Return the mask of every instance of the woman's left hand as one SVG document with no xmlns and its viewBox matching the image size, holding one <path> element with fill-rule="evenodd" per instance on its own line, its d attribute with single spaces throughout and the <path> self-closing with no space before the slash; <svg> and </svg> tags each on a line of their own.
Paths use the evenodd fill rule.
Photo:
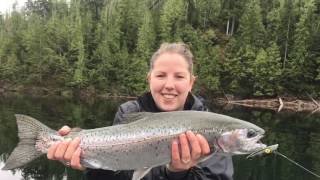
<svg viewBox="0 0 320 180">
<path fill-rule="evenodd" d="M 172 142 L 171 157 L 171 162 L 168 167 L 169 170 L 175 172 L 184 171 L 189 169 L 197 164 L 202 157 L 209 154 L 210 153 L 210 149 L 209 145 L 207 141 L 203 136 L 199 134 L 195 135 L 192 131 L 188 131 L 187 132 L 179 135 L 179 143 L 178 143 L 177 139 Z M 179 144 L 180 142 L 180 150 L 179 148 Z"/>
</svg>

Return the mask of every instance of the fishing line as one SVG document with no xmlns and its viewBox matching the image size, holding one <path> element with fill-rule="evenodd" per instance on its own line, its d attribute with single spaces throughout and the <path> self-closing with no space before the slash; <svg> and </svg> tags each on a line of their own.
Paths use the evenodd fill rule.
<svg viewBox="0 0 320 180">
<path fill-rule="evenodd" d="M 256 156 L 259 156 L 273 154 L 279 155 L 287 160 L 292 163 L 301 168 L 307 172 L 313 175 L 318 178 L 320 178 L 320 175 L 316 174 L 316 173 L 309 170 L 295 161 L 289 158 L 283 154 L 278 151 L 277 152 L 278 146 L 278 144 L 273 144 L 275 145 L 271 145 L 259 150 L 252 153 L 247 156 L 247 159 L 250 159 Z"/>
<path fill-rule="evenodd" d="M 272 152 L 277 155 L 281 155 L 280 156 L 286 159 L 290 162 L 301 168 L 307 172 L 317 177 L 318 178 L 320 178 L 320 175 L 317 174 L 309 170 L 303 166 L 291 159 L 281 153 L 277 151 Z"/>
</svg>

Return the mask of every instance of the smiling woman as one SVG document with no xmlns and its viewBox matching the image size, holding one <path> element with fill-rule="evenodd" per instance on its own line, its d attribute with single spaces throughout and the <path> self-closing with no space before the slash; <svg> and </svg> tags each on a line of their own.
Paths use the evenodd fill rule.
<svg viewBox="0 0 320 180">
<path fill-rule="evenodd" d="M 174 43 L 170 44 L 164 43 L 151 59 L 151 68 L 147 78 L 149 82 L 150 91 L 157 106 L 160 110 L 164 111 L 168 111 L 183 110 L 188 94 L 192 89 L 195 79 L 194 75 L 192 74 L 193 64 L 193 58 L 192 54 L 188 48 L 184 44 Z"/>
<path fill-rule="evenodd" d="M 193 72 L 193 56 L 188 46 L 183 43 L 163 43 L 159 49 L 154 53 L 150 61 L 150 69 L 147 76 L 149 87 L 149 92 L 147 92 L 133 101 L 129 101 L 120 105 L 114 119 L 114 124 L 123 124 L 126 120 L 126 116 L 131 113 L 142 112 L 154 112 L 191 111 L 209 111 L 204 103 L 196 96 L 191 92 L 195 79 Z M 233 166 L 231 156 L 227 155 L 226 156 L 216 155 L 206 160 L 206 164 L 196 166 L 199 161 L 209 154 L 210 148 L 207 140 L 202 134 L 190 131 L 186 132 L 180 132 L 176 139 L 172 140 L 170 148 L 171 160 L 167 165 L 162 164 L 151 169 L 141 169 L 137 171 L 126 170 L 115 173 L 109 170 L 87 169 L 87 179 L 107 179 L 120 180 L 139 179 L 145 176 L 145 179 L 158 179 L 160 176 L 163 180 L 174 179 L 195 180 L 193 179 L 204 180 L 211 179 L 214 177 L 224 180 L 232 180 Z M 49 159 L 70 162 L 71 167 L 75 169 L 84 170 L 80 160 L 80 156 L 83 151 L 79 146 L 81 140 L 75 139 L 70 142 L 60 143 L 53 145 L 49 148 L 47 156 Z M 67 135 L 71 129 L 63 128 L 58 132 L 62 135 Z M 171 119 L 172 122 L 183 123 L 177 119 Z M 169 123 L 158 121 L 164 125 Z M 194 119 L 198 122 L 200 118 Z"/>
</svg>

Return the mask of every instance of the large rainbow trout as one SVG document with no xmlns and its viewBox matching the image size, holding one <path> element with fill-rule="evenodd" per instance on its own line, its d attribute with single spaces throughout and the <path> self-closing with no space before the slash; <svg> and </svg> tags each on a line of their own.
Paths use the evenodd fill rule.
<svg viewBox="0 0 320 180">
<path fill-rule="evenodd" d="M 95 169 L 118 170 L 135 170 L 133 180 L 141 179 L 151 168 L 170 163 L 171 157 L 171 144 L 173 139 L 189 130 L 195 133 L 202 134 L 208 141 L 213 155 L 217 153 L 232 154 L 250 154 L 266 147 L 267 146 L 259 141 L 263 136 L 264 130 L 257 126 L 251 123 L 224 115 L 209 112 L 193 111 L 177 111 L 173 112 L 150 113 L 146 112 L 129 114 L 125 117 L 130 123 L 70 133 L 70 135 L 62 137 L 56 131 L 49 128 L 33 118 L 25 115 L 16 115 L 18 130 L 18 135 L 21 140 L 6 162 L 4 170 L 8 170 L 20 167 L 33 160 L 43 154 L 47 153 L 48 148 L 55 142 L 78 137 L 81 139 L 81 164 L 86 167 Z"/>
</svg>

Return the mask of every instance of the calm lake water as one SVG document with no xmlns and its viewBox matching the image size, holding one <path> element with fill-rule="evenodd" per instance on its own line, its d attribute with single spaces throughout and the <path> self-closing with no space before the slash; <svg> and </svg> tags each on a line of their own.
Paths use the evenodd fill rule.
<svg viewBox="0 0 320 180">
<path fill-rule="evenodd" d="M 76 126 L 87 129 L 111 125 L 118 105 L 126 100 L 98 100 L 87 103 L 77 101 L 69 99 L 57 98 L 5 97 L 0 97 L 0 169 L 4 166 L 5 161 L 16 145 L 18 141 L 16 124 L 14 114 L 24 114 L 29 115 L 39 120 L 53 129 L 58 129 L 66 124 L 72 127 Z M 263 141 L 268 144 L 279 144 L 279 151 L 307 168 L 320 174 L 320 114 L 296 113 L 283 112 L 281 113 L 275 113 L 272 111 L 267 111 L 247 109 L 238 107 L 231 110 L 223 110 L 217 107 L 211 106 L 212 111 L 243 119 L 254 123 L 265 129 L 267 134 Z M 314 180 L 318 179 L 279 156 L 273 155 L 256 158 L 252 160 L 248 160 L 243 156 L 234 156 L 234 162 L 235 171 L 234 180 Z M 38 180 L 46 179 L 49 180 L 58 180 L 63 179 L 74 180 L 83 179 L 81 172 L 66 168 L 58 162 L 48 161 L 45 156 L 34 161 L 24 168 L 11 171 L 0 171 L 0 180 L 19 180 L 23 179 Z"/>
</svg>

